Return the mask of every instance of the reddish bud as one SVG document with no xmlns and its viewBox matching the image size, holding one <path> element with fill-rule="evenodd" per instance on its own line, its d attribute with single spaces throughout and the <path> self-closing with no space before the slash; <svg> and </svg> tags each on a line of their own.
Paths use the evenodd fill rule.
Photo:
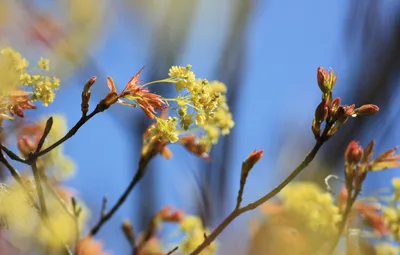
<svg viewBox="0 0 400 255">
<path fill-rule="evenodd" d="M 333 115 L 335 114 L 340 105 L 341 100 L 340 97 L 337 97 L 336 99 L 332 101 L 330 109 L 330 114 Z"/>
<path fill-rule="evenodd" d="M 363 158 L 362 161 L 365 162 L 369 161 L 371 158 L 373 154 L 374 144 L 374 140 L 372 140 L 367 146 L 364 152 Z"/>
<path fill-rule="evenodd" d="M 263 155 L 263 150 L 254 150 L 247 158 L 243 163 L 242 166 L 242 173 L 248 173 L 261 158 Z"/>
<path fill-rule="evenodd" d="M 314 135 L 315 139 L 319 139 L 320 137 L 321 130 L 320 129 L 320 123 L 316 121 L 315 117 L 313 120 L 312 127 L 312 131 Z"/>
<path fill-rule="evenodd" d="M 356 190 L 361 190 L 361 188 L 362 184 L 366 177 L 368 172 L 366 166 L 362 165 L 357 165 L 355 173 L 354 184 L 355 191 Z"/>
<path fill-rule="evenodd" d="M 348 119 L 348 118 L 354 114 L 354 110 L 355 106 L 353 103 L 353 105 L 347 106 L 348 105 L 340 106 L 339 106 L 335 114 L 337 120 L 342 124 L 344 124 Z"/>
<path fill-rule="evenodd" d="M 128 240 L 132 245 L 136 245 L 135 243 L 135 239 L 133 227 L 130 221 L 128 220 L 124 220 L 122 224 L 122 228 L 123 232 Z"/>
<path fill-rule="evenodd" d="M 367 104 L 355 109 L 354 114 L 356 114 L 358 116 L 366 116 L 373 115 L 379 112 L 379 107 L 375 105 L 371 104 Z"/>
<path fill-rule="evenodd" d="M 318 84 L 322 92 L 325 93 L 331 92 L 335 85 L 337 77 L 335 75 L 333 70 L 330 71 L 330 72 L 326 69 L 320 66 L 317 70 L 317 78 Z"/>
<path fill-rule="evenodd" d="M 178 222 L 182 220 L 184 216 L 184 214 L 182 210 L 175 210 L 174 212 L 172 206 L 164 206 L 159 212 L 159 217 L 160 217 L 162 221 L 174 222 Z"/>
<path fill-rule="evenodd" d="M 197 136 L 184 136 L 179 139 L 179 141 L 187 150 L 203 159 L 208 160 L 210 160 L 210 158 L 204 146 L 200 144 L 195 140 L 197 140 Z"/>
<path fill-rule="evenodd" d="M 363 148 L 355 141 L 351 141 L 348 146 L 345 153 L 345 159 L 346 163 L 351 165 L 353 164 L 357 164 L 361 159 L 363 155 Z"/>
<path fill-rule="evenodd" d="M 320 123 L 324 121 L 325 121 L 328 116 L 329 110 L 328 106 L 328 102 L 326 101 L 322 101 L 317 107 L 315 113 L 315 120 Z"/>
<path fill-rule="evenodd" d="M 26 157 L 32 152 L 35 151 L 36 147 L 37 147 L 37 143 L 33 142 L 32 140 L 25 137 L 20 137 L 17 142 L 18 148 L 22 154 Z"/>
</svg>

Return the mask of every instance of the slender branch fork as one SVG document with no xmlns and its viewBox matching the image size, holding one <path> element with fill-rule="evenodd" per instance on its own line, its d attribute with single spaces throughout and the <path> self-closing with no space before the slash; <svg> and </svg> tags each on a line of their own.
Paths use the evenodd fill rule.
<svg viewBox="0 0 400 255">
<path fill-rule="evenodd" d="M 97 234 L 100 229 L 116 212 L 126 200 L 129 195 L 139 181 L 141 180 L 145 173 L 146 168 L 150 160 L 157 154 L 157 150 L 153 149 L 145 155 L 142 155 L 139 161 L 138 168 L 135 174 L 130 183 L 120 197 L 113 207 L 106 213 L 105 210 L 105 206 L 104 206 L 100 217 L 98 221 L 95 226 L 91 229 L 90 234 L 93 236 Z M 105 205 L 104 200 L 102 205 Z"/>
<path fill-rule="evenodd" d="M 82 116 L 79 120 L 69 131 L 65 136 L 48 147 L 43 150 L 41 150 L 47 137 L 51 130 L 53 123 L 53 118 L 51 117 L 47 120 L 45 128 L 37 147 L 36 151 L 29 154 L 28 158 L 24 159 L 17 155 L 2 144 L 0 146 L 0 162 L 2 162 L 10 172 L 13 177 L 22 188 L 24 192 L 33 205 L 38 211 L 41 219 L 50 231 L 55 234 L 54 229 L 50 225 L 47 219 L 48 217 L 48 213 L 44 194 L 42 184 L 43 180 L 47 186 L 47 178 L 42 179 L 44 176 L 37 167 L 37 159 L 59 146 L 73 136 L 84 124 L 98 113 L 100 112 L 100 108 L 96 106 L 95 110 L 88 115 L 84 114 Z M 11 159 L 31 166 L 38 196 L 39 204 L 37 204 L 35 199 L 26 186 L 19 173 L 4 156 L 3 152 L 7 154 Z M 67 245 L 64 245 L 65 254 L 72 254 Z M 70 210 L 65 210 L 70 214 Z M 62 208 L 66 209 L 68 208 L 64 207 Z"/>
<path fill-rule="evenodd" d="M 254 202 L 242 207 L 240 207 L 242 192 L 239 192 L 235 209 L 208 235 L 205 238 L 201 244 L 193 251 L 188 255 L 195 255 L 199 254 L 218 237 L 221 232 L 234 220 L 242 214 L 248 211 L 253 210 L 270 199 L 276 195 L 294 179 L 299 174 L 310 164 L 322 146 L 329 138 L 328 133 L 331 128 L 333 124 L 331 121 L 327 121 L 325 128 L 320 138 L 316 142 L 315 146 L 300 164 L 298 167 L 277 186 L 271 191 L 265 195 Z"/>
</svg>

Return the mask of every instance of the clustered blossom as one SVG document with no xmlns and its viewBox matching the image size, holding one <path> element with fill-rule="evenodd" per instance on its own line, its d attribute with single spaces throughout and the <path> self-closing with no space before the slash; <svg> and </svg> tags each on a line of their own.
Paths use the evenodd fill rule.
<svg viewBox="0 0 400 255">
<path fill-rule="evenodd" d="M 0 87 L 0 114 L 1 118 L 10 119 L 15 115 L 20 117 L 24 117 L 23 111 L 29 109 L 36 109 L 36 106 L 32 102 L 37 101 L 41 101 L 44 106 L 46 106 L 54 101 L 55 94 L 55 90 L 57 90 L 60 82 L 58 78 L 44 75 L 44 71 L 49 71 L 49 60 L 41 58 L 38 62 L 36 66 L 32 71 L 28 71 L 29 64 L 27 60 L 21 56 L 21 54 L 10 47 L 0 50 L 0 72 L 2 75 L 2 83 Z M 30 90 L 32 91 L 26 91 L 25 89 Z"/>
<path fill-rule="evenodd" d="M 358 192 L 361 190 L 361 186 L 366 177 L 368 172 L 375 171 L 379 171 L 384 170 L 390 168 L 395 168 L 400 166 L 400 155 L 395 155 L 397 148 L 394 148 L 386 151 L 377 156 L 375 159 L 371 159 L 373 156 L 374 145 L 374 141 L 371 141 L 365 149 L 365 150 L 355 141 L 351 141 L 348 146 L 345 152 L 345 170 L 346 186 L 349 193 L 353 191 Z"/>
<path fill-rule="evenodd" d="M 175 83 L 177 92 L 186 91 L 185 95 L 179 94 L 176 100 L 179 108 L 178 113 L 180 120 L 180 125 L 183 130 L 189 130 L 192 124 L 195 124 L 204 130 L 204 135 L 199 138 L 199 142 L 208 153 L 212 145 L 217 143 L 220 135 L 225 135 L 229 134 L 231 128 L 233 128 L 234 124 L 228 105 L 226 103 L 226 97 L 225 95 L 227 90 L 226 85 L 218 81 L 209 82 L 208 80 L 197 79 L 191 70 L 191 66 L 189 65 L 185 67 L 179 66 L 172 67 L 169 72 L 170 79 Z M 189 108 L 192 108 L 190 112 Z"/>
<path fill-rule="evenodd" d="M 227 89 L 223 83 L 216 81 L 210 82 L 203 79 L 196 79 L 195 75 L 191 70 L 191 65 L 185 67 L 179 66 L 173 66 L 169 71 L 169 78 L 157 81 L 153 81 L 148 83 L 140 84 L 139 78 L 143 68 L 134 76 L 130 79 L 121 93 L 118 93 L 114 82 L 112 78 L 108 76 L 108 84 L 110 91 L 103 100 L 99 104 L 101 112 L 115 103 L 119 103 L 125 105 L 134 107 L 139 106 L 149 118 L 156 121 L 148 130 L 152 139 L 156 139 L 173 143 L 180 141 L 192 152 L 205 158 L 212 146 L 217 143 L 220 136 L 229 134 L 234 125 L 225 96 Z M 176 97 L 168 99 L 152 92 L 147 88 L 150 84 L 161 83 L 174 83 L 176 88 L 179 93 Z M 173 112 L 171 116 L 167 117 L 157 116 L 159 112 L 166 112 L 167 109 Z M 195 134 L 196 139 L 187 140 L 187 137 L 194 137 Z M 176 107 L 171 105 L 172 101 L 176 103 Z"/>
<path fill-rule="evenodd" d="M 341 99 L 338 97 L 333 99 L 332 91 L 336 84 L 337 78 L 333 70 L 329 71 L 322 67 L 318 67 L 317 72 L 317 79 L 318 85 L 322 92 L 322 98 L 321 102 L 317 107 L 315 111 L 315 116 L 312 125 L 312 130 L 316 139 L 320 139 L 321 135 L 321 125 L 325 120 L 327 125 L 328 123 L 330 128 L 325 135 L 324 139 L 328 139 L 336 133 L 339 129 L 351 117 L 375 115 L 379 110 L 378 106 L 371 104 L 363 105 L 357 109 L 354 104 L 350 105 L 341 105 Z"/>
</svg>

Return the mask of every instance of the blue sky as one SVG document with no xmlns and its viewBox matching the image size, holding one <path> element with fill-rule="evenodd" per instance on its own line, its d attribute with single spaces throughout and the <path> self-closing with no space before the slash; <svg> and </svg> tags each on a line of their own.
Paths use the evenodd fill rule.
<svg viewBox="0 0 400 255">
<path fill-rule="evenodd" d="M 316 70 L 319 65 L 333 68 L 340 75 L 335 90 L 336 95 L 343 96 L 346 84 L 352 77 L 350 73 L 356 53 L 350 51 L 344 36 L 348 13 L 348 1 L 318 1 L 308 0 L 298 1 L 272 0 L 268 1 L 257 1 L 257 8 L 252 12 L 246 35 L 247 53 L 243 80 L 245 89 L 240 92 L 239 109 L 234 118 L 236 125 L 231 135 L 234 136 L 233 151 L 230 157 L 230 205 L 234 203 L 238 184 L 241 162 L 254 148 L 266 150 L 265 156 L 250 175 L 244 199 L 245 203 L 254 200 L 276 185 L 282 176 L 280 169 L 282 158 L 278 143 L 283 132 L 291 133 L 295 143 L 304 145 L 299 151 L 293 148 L 294 160 L 305 154 L 314 142 L 310 127 L 315 108 L 321 97 L 316 81 Z M 98 115 L 84 126 L 74 138 L 65 143 L 66 152 L 74 159 L 79 168 L 76 177 L 67 182 L 77 190 L 93 210 L 93 218 L 97 219 L 102 196 L 107 195 L 110 205 L 118 198 L 134 173 L 132 162 L 136 162 L 139 152 L 133 150 L 132 143 L 138 143 L 129 133 L 128 118 L 139 118 L 142 113 L 139 109 L 127 109 L 120 105 L 114 105 L 112 110 Z M 151 34 L 148 25 L 141 15 L 126 23 L 128 13 L 110 6 L 110 11 L 116 13 L 105 26 L 101 40 L 90 51 L 91 56 L 105 72 L 113 77 L 120 89 L 148 61 L 147 57 L 152 48 Z M 231 9 L 228 0 L 219 1 L 205 0 L 200 2 L 187 45 L 182 51 L 181 60 L 176 65 L 192 64 L 195 75 L 211 80 L 219 78 L 213 69 L 226 34 Z M 153 163 L 163 166 L 155 169 L 157 192 L 160 196 L 157 202 L 161 207 L 170 203 L 189 211 L 194 207 L 182 194 L 182 190 L 190 189 L 189 178 L 191 169 L 198 167 L 193 156 L 173 145 L 174 159 L 167 161 L 158 157 Z M 102 230 L 99 236 L 114 254 L 127 254 L 129 247 L 120 230 L 120 222 L 129 217 L 135 223 L 133 207 L 146 206 L 135 202 L 140 194 L 134 191 L 128 202 Z M 45 111 L 49 113 L 58 112 L 66 114 L 70 128 L 80 117 L 80 94 L 84 81 L 71 76 L 65 83 L 71 84 L 61 90 L 55 103 Z M 229 228 L 231 233 L 248 229 L 250 214 L 242 217 Z M 94 89 L 97 101 L 106 90 L 106 77 L 99 77 Z M 239 242 L 229 247 L 221 246 L 221 254 L 229 254 L 230 249 L 237 251 L 243 250 L 245 246 Z M 400 138 L 395 134 L 389 144 L 378 144 L 378 150 L 397 145 Z M 298 162 L 290 159 L 285 165 L 294 167 Z M 233 236 L 228 233 L 222 236 L 221 243 Z M 389 172 L 378 178 L 385 179 L 394 173 Z M 392 18 L 389 11 L 386 19 Z M 96 148 L 96 153 L 91 153 L 92 148 Z"/>
</svg>

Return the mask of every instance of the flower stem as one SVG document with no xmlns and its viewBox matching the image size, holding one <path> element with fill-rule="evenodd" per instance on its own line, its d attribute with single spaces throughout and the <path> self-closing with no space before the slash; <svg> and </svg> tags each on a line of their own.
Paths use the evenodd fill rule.
<svg viewBox="0 0 400 255">
<path fill-rule="evenodd" d="M 171 83 L 174 81 L 169 78 L 165 78 L 167 79 L 158 80 L 149 82 L 141 85 L 143 87 L 153 84 L 162 83 Z"/>
</svg>

